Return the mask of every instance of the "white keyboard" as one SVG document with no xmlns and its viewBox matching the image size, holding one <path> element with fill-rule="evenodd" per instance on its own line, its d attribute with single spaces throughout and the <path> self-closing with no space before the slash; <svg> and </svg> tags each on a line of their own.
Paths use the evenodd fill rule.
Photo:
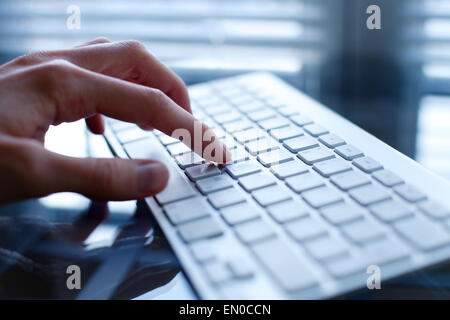
<svg viewBox="0 0 450 320">
<path fill-rule="evenodd" d="M 257 73 L 191 86 L 190 91 L 194 115 L 212 128 L 232 152 L 234 162 L 225 166 L 207 164 L 180 142 L 159 132 L 144 132 L 134 125 L 109 119 L 105 137 L 119 157 L 159 159 L 169 166 L 170 173 L 169 186 L 161 193 L 146 200 L 200 297 L 206 299 L 311 299 L 335 297 L 366 286 L 368 266 L 376 265 L 381 269 L 381 282 L 450 259 L 450 184 L 341 117 L 270 74 Z"/>
</svg>

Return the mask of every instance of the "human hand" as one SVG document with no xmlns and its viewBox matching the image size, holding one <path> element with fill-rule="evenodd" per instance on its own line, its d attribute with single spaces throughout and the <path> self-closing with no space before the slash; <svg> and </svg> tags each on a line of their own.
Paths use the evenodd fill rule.
<svg viewBox="0 0 450 320">
<path fill-rule="evenodd" d="M 156 128 L 169 135 L 177 129 L 187 129 L 194 139 L 194 126 L 197 121 L 192 115 L 187 90 L 182 80 L 149 53 L 137 40 L 113 43 L 106 39 L 101 38 L 69 50 L 34 53 L 20 57 L 0 67 L 0 202 L 9 202 L 28 198 L 45 196 L 52 193 L 66 191 L 80 193 L 95 200 L 123 200 L 140 198 L 156 194 L 166 187 L 169 172 L 162 163 L 149 159 L 143 160 L 78 158 L 64 156 L 45 149 L 43 143 L 48 126 L 86 118 L 87 125 L 92 132 L 100 134 L 105 130 L 101 114 L 117 119 L 134 123 L 145 129 Z M 220 163 L 230 160 L 230 154 L 214 134 L 211 141 L 202 141 L 202 150 L 211 143 L 215 143 L 220 151 L 205 158 Z M 202 132 L 210 132 L 207 126 L 202 124 Z"/>
</svg>

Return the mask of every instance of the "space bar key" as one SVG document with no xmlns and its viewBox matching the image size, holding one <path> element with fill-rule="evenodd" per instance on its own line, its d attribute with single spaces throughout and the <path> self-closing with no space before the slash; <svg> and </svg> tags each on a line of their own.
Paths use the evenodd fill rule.
<svg viewBox="0 0 450 320">
<path fill-rule="evenodd" d="M 311 287 L 317 284 L 317 281 L 313 275 L 297 257 L 294 252 L 284 243 L 279 239 L 275 238 L 267 241 L 256 244 L 252 248 L 258 259 L 259 259 L 269 272 L 286 291 L 290 292 L 294 292 Z"/>
</svg>

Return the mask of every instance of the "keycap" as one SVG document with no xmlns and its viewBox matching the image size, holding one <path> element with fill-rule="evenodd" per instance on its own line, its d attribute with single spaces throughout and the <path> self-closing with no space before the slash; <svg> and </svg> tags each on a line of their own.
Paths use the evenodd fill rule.
<svg viewBox="0 0 450 320">
<path fill-rule="evenodd" d="M 320 208 L 324 206 L 332 204 L 343 200 L 340 194 L 333 190 L 329 187 L 321 187 L 316 189 L 315 189 L 302 193 L 303 197 L 308 204 L 315 208 Z"/>
<path fill-rule="evenodd" d="M 446 232 L 437 224 L 423 217 L 417 215 L 417 216 L 399 221 L 393 225 L 395 230 L 406 239 L 421 250 L 431 250 L 446 245 L 450 243 L 450 235 Z"/>
<path fill-rule="evenodd" d="M 291 200 L 283 202 L 269 206 L 267 209 L 272 218 L 279 223 L 284 223 L 300 218 L 307 216 L 309 214 L 308 209 L 305 205 L 302 204 L 297 201 Z"/>
<path fill-rule="evenodd" d="M 220 176 L 216 176 L 200 180 L 196 182 L 197 188 L 205 195 L 210 193 L 228 188 L 232 186 L 232 183 L 229 177 L 225 175 L 218 175 Z"/>
<path fill-rule="evenodd" d="M 241 119 L 243 115 L 235 111 L 230 111 L 232 112 L 222 113 L 224 114 L 213 115 L 214 120 L 218 123 L 221 124 L 223 124 L 236 121 Z"/>
<path fill-rule="evenodd" d="M 370 264 L 364 263 L 359 256 L 349 255 L 351 256 L 343 256 L 339 259 L 336 259 L 324 265 L 335 278 L 344 278 L 351 275 L 357 274 L 361 274 L 366 275 L 366 270 L 369 265 Z"/>
<path fill-rule="evenodd" d="M 250 159 L 250 155 L 248 153 L 244 148 L 240 146 L 236 146 L 234 149 L 230 150 L 230 151 L 232 155 L 232 163 L 237 163 L 243 161 L 249 160 Z"/>
<path fill-rule="evenodd" d="M 350 204 L 346 202 L 341 202 L 322 208 L 320 211 L 323 216 L 330 222 L 336 225 L 340 225 L 348 223 L 361 218 L 364 216 L 364 211 L 358 207 L 354 205 Z"/>
<path fill-rule="evenodd" d="M 175 160 L 179 166 L 183 169 L 185 169 L 192 166 L 198 165 L 204 163 L 204 161 L 200 156 L 195 153 L 191 151 L 191 152 L 176 156 L 175 155 Z"/>
<path fill-rule="evenodd" d="M 292 161 L 287 161 L 289 162 L 278 164 L 280 165 L 271 166 L 271 172 L 275 174 L 278 178 L 283 180 L 286 178 L 296 175 L 308 172 L 308 166 L 301 162 L 296 160 Z"/>
<path fill-rule="evenodd" d="M 299 152 L 298 157 L 300 159 L 307 164 L 312 165 L 316 163 L 317 162 L 323 161 L 334 158 L 335 156 L 328 148 L 320 147 L 311 149 Z"/>
<path fill-rule="evenodd" d="M 450 217 L 450 210 L 447 209 L 441 205 L 441 204 L 434 201 L 428 200 L 429 201 L 425 201 L 418 204 L 419 209 L 426 214 L 431 217 L 437 219 L 445 219 L 449 217 Z"/>
<path fill-rule="evenodd" d="M 132 129 L 130 128 L 134 128 L 137 126 L 133 123 L 130 123 L 114 119 L 108 118 L 108 124 L 115 133 L 117 133 L 123 130 Z"/>
<path fill-rule="evenodd" d="M 228 123 L 223 124 L 223 128 L 229 133 L 232 133 L 249 129 L 253 127 L 254 126 L 253 123 L 247 120 L 238 120 L 240 121 L 236 121 Z"/>
<path fill-rule="evenodd" d="M 248 261 L 248 259 L 243 259 L 242 257 L 236 258 L 235 257 L 227 261 L 227 265 L 231 272 L 234 278 L 242 279 L 251 278 L 254 274 L 253 268 L 252 267 Z"/>
<path fill-rule="evenodd" d="M 313 169 L 315 170 L 323 176 L 325 177 L 329 177 L 336 174 L 351 170 L 351 166 L 345 161 L 341 159 L 337 158 L 333 158 L 335 159 L 332 159 L 316 163 L 313 165 Z"/>
<path fill-rule="evenodd" d="M 168 217 L 170 221 L 174 224 L 179 224 L 194 220 L 211 214 L 211 209 L 207 205 L 202 199 L 195 197 L 197 198 L 192 198 L 175 202 L 164 206 L 164 211 Z"/>
<path fill-rule="evenodd" d="M 312 119 L 304 115 L 296 115 L 291 117 L 290 116 L 291 121 L 300 126 L 303 126 L 308 125 L 313 123 Z"/>
<path fill-rule="evenodd" d="M 277 116 L 277 113 L 271 109 L 269 108 L 264 108 L 266 109 L 262 109 L 249 113 L 248 112 L 248 116 L 251 120 L 256 122 L 268 119 L 273 118 Z"/>
<path fill-rule="evenodd" d="M 313 218 L 307 217 L 285 224 L 285 227 L 288 234 L 296 240 L 301 242 L 325 235 L 327 234 L 327 230 L 323 223 Z"/>
<path fill-rule="evenodd" d="M 253 141 L 248 142 L 245 146 L 248 152 L 252 154 L 252 155 L 256 155 L 263 152 L 279 149 L 279 145 L 277 141 L 271 138 L 264 138 L 266 139 L 261 139 Z"/>
<path fill-rule="evenodd" d="M 344 255 L 348 253 L 348 245 L 341 238 L 330 235 L 329 235 L 308 241 L 305 245 L 306 250 L 317 260 L 322 261 L 330 260 L 337 257 Z"/>
<path fill-rule="evenodd" d="M 238 107 L 238 106 L 248 104 L 254 102 L 254 98 L 251 95 L 247 94 L 240 94 L 240 95 L 230 98 L 229 101 L 234 105 Z"/>
<path fill-rule="evenodd" d="M 258 101 L 253 101 L 249 103 L 241 104 L 237 105 L 237 107 L 240 111 L 244 113 L 248 113 L 252 112 L 265 108 L 264 104 Z"/>
<path fill-rule="evenodd" d="M 326 134 L 319 137 L 319 141 L 329 148 L 334 148 L 346 144 L 345 141 L 336 135 L 334 134 Z"/>
<path fill-rule="evenodd" d="M 210 281 L 212 284 L 217 285 L 223 284 L 231 279 L 233 275 L 227 265 L 222 262 L 218 261 L 214 261 L 214 262 L 209 263 L 204 266 L 207 277 Z"/>
<path fill-rule="evenodd" d="M 233 187 L 234 188 L 231 188 L 216 192 L 208 195 L 208 199 L 213 206 L 214 208 L 218 209 L 245 201 L 246 200 L 241 191 Z"/>
<path fill-rule="evenodd" d="M 232 178 L 237 179 L 246 175 L 252 174 L 260 171 L 261 169 L 261 165 L 257 162 L 254 160 L 249 160 L 247 161 L 238 163 L 226 166 L 226 170 L 230 175 Z"/>
<path fill-rule="evenodd" d="M 258 94 L 264 99 L 265 99 L 267 104 L 273 108 L 277 108 L 276 109 L 286 106 L 286 101 L 282 98 L 274 96 L 272 93 L 269 93 L 263 92 L 268 89 L 260 89 Z M 267 97 L 264 98 L 264 94 L 265 96 L 267 93 Z"/>
<path fill-rule="evenodd" d="M 242 144 L 247 142 L 256 140 L 267 137 L 267 133 L 261 129 L 257 128 L 253 128 L 251 129 L 237 132 L 233 134 L 233 135 L 238 142 Z"/>
<path fill-rule="evenodd" d="M 285 149 L 283 148 L 281 149 L 275 150 L 260 154 L 257 156 L 257 160 L 263 165 L 266 167 L 269 167 L 273 165 L 276 165 L 292 160 L 293 158 L 292 154 Z"/>
<path fill-rule="evenodd" d="M 287 139 L 295 138 L 296 137 L 302 136 L 304 135 L 304 131 L 300 128 L 296 126 L 291 125 L 283 128 L 275 129 L 271 130 L 270 133 L 272 137 L 281 142 Z"/>
<path fill-rule="evenodd" d="M 358 244 L 362 244 L 382 238 L 386 234 L 382 227 L 378 224 L 367 219 L 362 219 L 349 224 L 344 225 L 341 230 L 349 239 Z"/>
<path fill-rule="evenodd" d="M 356 188 L 349 191 L 350 196 L 356 201 L 360 204 L 364 206 L 368 206 L 377 202 L 389 199 L 390 195 L 386 190 L 381 187 L 372 184 Z"/>
<path fill-rule="evenodd" d="M 164 134 L 158 137 L 162 144 L 165 146 L 179 142 L 180 142 L 179 140 L 170 136 Z"/>
<path fill-rule="evenodd" d="M 378 181 L 387 187 L 393 187 L 400 184 L 404 183 L 404 181 L 399 177 L 391 171 L 389 170 L 384 169 L 384 170 L 377 171 L 372 174 L 373 177 Z"/>
<path fill-rule="evenodd" d="M 180 142 L 178 142 L 178 143 L 167 146 L 167 149 L 172 156 L 181 155 L 179 154 L 187 153 L 191 152 L 191 149 L 187 147 L 184 143 Z"/>
<path fill-rule="evenodd" d="M 253 251 L 256 256 L 266 268 L 271 275 L 283 289 L 289 292 L 293 292 L 308 288 L 317 285 L 317 281 L 311 272 L 307 268 L 302 261 L 298 260 L 293 250 L 280 240 L 275 238 L 269 241 L 265 241 L 253 246 Z"/>
<path fill-rule="evenodd" d="M 273 175 L 266 173 L 257 173 L 251 175 L 245 176 L 239 179 L 239 185 L 241 185 L 247 192 L 251 192 L 258 189 L 266 187 L 271 185 L 276 184 L 276 180 L 273 176 Z"/>
<path fill-rule="evenodd" d="M 311 135 L 315 137 L 319 137 L 320 136 L 328 133 L 329 131 L 321 126 L 317 124 L 309 124 L 311 125 L 307 125 L 303 126 L 303 129 Z"/>
<path fill-rule="evenodd" d="M 406 184 L 403 184 L 398 186 L 394 187 L 394 191 L 404 199 L 408 201 L 413 203 L 421 201 L 426 199 L 427 197 L 426 195 L 416 188 L 410 185 Z"/>
<path fill-rule="evenodd" d="M 354 171 L 356 170 L 352 170 L 347 172 L 346 172 L 335 175 L 333 175 L 330 179 L 333 183 L 341 189 L 345 191 L 368 184 L 371 182 L 369 177 L 366 175 L 360 172 Z"/>
<path fill-rule="evenodd" d="M 219 103 L 211 105 L 206 108 L 204 108 L 204 110 L 208 115 L 212 116 L 217 115 L 230 113 L 232 110 L 229 105 L 222 101 Z"/>
<path fill-rule="evenodd" d="M 234 229 L 239 239 L 245 243 L 249 244 L 264 240 L 275 236 L 276 235 L 274 231 L 266 222 L 261 219 L 257 219 L 241 224 L 235 226 Z"/>
<path fill-rule="evenodd" d="M 319 145 L 316 140 L 312 138 L 309 136 L 300 136 L 302 137 L 291 138 L 293 139 L 288 139 L 283 142 L 283 145 L 290 151 L 294 153 L 317 147 L 319 147 Z"/>
<path fill-rule="evenodd" d="M 289 126 L 290 122 L 286 118 L 280 117 L 277 117 L 273 118 L 261 121 L 258 122 L 259 126 L 268 131 L 270 130 L 284 127 Z"/>
<path fill-rule="evenodd" d="M 375 171 L 383 169 L 383 166 L 372 158 L 365 156 L 367 157 L 356 158 L 353 162 L 354 165 L 363 171 L 367 173 L 371 173 Z"/>
<path fill-rule="evenodd" d="M 222 174 L 221 173 L 221 172 L 216 166 L 212 164 L 207 163 L 205 164 L 199 165 L 192 167 L 186 169 L 186 174 L 192 181 L 196 181 L 202 179 Z"/>
<path fill-rule="evenodd" d="M 195 195 L 196 193 L 189 183 L 184 179 L 182 177 L 179 172 L 170 166 L 168 166 L 170 174 L 169 175 L 169 179 L 168 183 L 166 187 L 162 192 L 158 193 L 155 197 L 159 204 L 163 205 L 171 202 L 188 198 Z"/>
<path fill-rule="evenodd" d="M 299 109 L 298 107 L 290 106 L 283 106 L 285 107 L 278 108 L 278 112 L 285 116 L 291 116 L 299 114 Z"/>
<path fill-rule="evenodd" d="M 291 196 L 279 186 L 275 185 L 276 186 L 272 186 L 268 187 L 255 191 L 252 193 L 255 200 L 262 206 L 268 206 L 275 203 L 287 200 L 291 198 Z"/>
<path fill-rule="evenodd" d="M 191 244 L 190 249 L 196 261 L 201 264 L 216 259 L 216 254 L 212 247 L 209 243 L 205 242 L 195 242 Z"/>
<path fill-rule="evenodd" d="M 318 175 L 311 172 L 310 172 L 303 174 L 294 176 L 286 179 L 286 183 L 291 189 L 297 193 L 301 193 L 305 191 L 320 187 L 324 185 L 325 185 L 325 183 L 324 179 L 319 176 Z"/>
<path fill-rule="evenodd" d="M 239 204 L 227 207 L 220 210 L 222 216 L 226 222 L 230 225 L 234 225 L 246 222 L 260 217 L 260 213 L 255 207 L 246 202 Z"/>
<path fill-rule="evenodd" d="M 346 145 L 340 146 L 335 149 L 335 152 L 342 157 L 347 160 L 351 161 L 359 157 L 361 157 L 364 155 L 360 150 L 353 146 L 348 144 Z"/>
<path fill-rule="evenodd" d="M 374 264 L 380 266 L 382 266 L 389 263 L 407 258 L 410 256 L 409 249 L 402 243 L 398 240 L 391 237 L 384 237 L 378 241 L 374 241 L 369 243 L 364 246 L 363 252 L 363 256 L 366 263 L 365 268 L 370 265 Z"/>
<path fill-rule="evenodd" d="M 409 216 L 413 214 L 412 209 L 399 201 L 393 199 L 385 201 L 370 206 L 370 211 L 377 217 L 381 220 L 389 223 Z"/>
<path fill-rule="evenodd" d="M 216 237 L 222 235 L 223 233 L 222 229 L 218 223 L 215 219 L 211 217 L 208 217 L 186 223 L 178 226 L 178 231 L 182 239 L 187 243 L 202 239 Z"/>
</svg>

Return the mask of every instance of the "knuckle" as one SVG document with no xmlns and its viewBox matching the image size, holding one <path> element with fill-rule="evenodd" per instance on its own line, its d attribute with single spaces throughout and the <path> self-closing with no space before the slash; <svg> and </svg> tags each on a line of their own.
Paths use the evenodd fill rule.
<svg viewBox="0 0 450 320">
<path fill-rule="evenodd" d="M 92 42 L 95 43 L 109 43 L 113 42 L 108 38 L 103 36 L 102 37 L 98 37 L 93 40 Z"/>
<path fill-rule="evenodd" d="M 42 63 L 35 68 L 31 70 L 32 73 L 36 78 L 41 85 L 43 83 L 51 86 L 55 85 L 61 81 L 65 81 L 65 79 L 68 79 L 75 74 L 76 69 L 74 65 L 68 61 L 63 59 L 54 59 L 49 61 Z"/>
<path fill-rule="evenodd" d="M 128 41 L 119 42 L 119 46 L 120 44 L 129 54 L 136 55 L 140 55 L 144 53 L 148 54 L 147 53 L 147 50 L 144 44 L 139 41 L 135 40 L 126 40 Z"/>
</svg>

